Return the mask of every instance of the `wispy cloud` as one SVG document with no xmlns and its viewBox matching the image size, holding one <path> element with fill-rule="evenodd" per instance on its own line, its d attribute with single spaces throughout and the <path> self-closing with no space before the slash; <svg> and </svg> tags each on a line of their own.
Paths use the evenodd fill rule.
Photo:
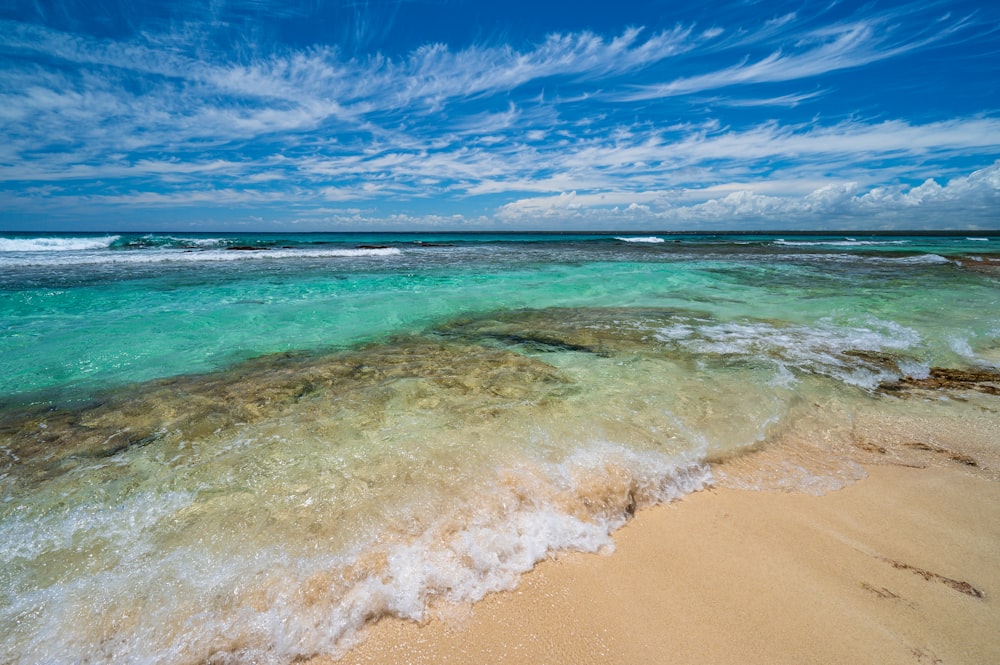
<svg viewBox="0 0 1000 665">
<path fill-rule="evenodd" d="M 703 103 L 734 107 L 767 107 L 772 106 L 793 108 L 810 101 L 816 100 L 827 94 L 827 91 L 815 91 L 813 92 L 793 93 L 769 97 L 747 97 L 743 98 L 737 97 L 717 97 L 705 99 Z"/>
<path fill-rule="evenodd" d="M 36 62 L 15 60 L 0 84 L 0 112 L 6 123 L 8 161 L 43 165 L 34 171 L 36 177 L 67 176 L 73 167 L 108 154 L 164 150 L 180 155 L 198 153 L 234 142 L 282 136 L 278 150 L 330 135 L 339 143 L 362 136 L 370 147 L 386 136 L 400 138 L 399 123 L 439 115 L 447 104 L 509 92 L 530 82 L 554 76 L 584 76 L 591 79 L 616 75 L 675 54 L 686 43 L 686 31 L 679 29 L 642 38 L 637 28 L 607 40 L 590 33 L 554 35 L 532 49 L 521 51 L 508 47 L 471 48 L 455 52 L 440 44 L 427 45 L 396 62 L 378 54 L 362 60 L 340 58 L 336 48 L 324 47 L 274 56 L 245 64 L 199 60 L 145 43 L 119 43 L 67 35 L 46 29 L 6 23 L 5 49 L 18 55 L 57 60 L 61 66 L 45 70 Z M 481 133 L 504 117 L 502 113 L 487 112 L 452 123 Z M 30 168 L 7 177 L 33 178 Z M 410 141 L 434 142 L 426 132 Z"/>
<path fill-rule="evenodd" d="M 929 27 L 925 26 L 913 32 L 901 29 L 896 23 L 900 17 L 894 13 L 862 20 L 825 26 L 802 33 L 789 34 L 785 46 L 758 58 L 744 57 L 736 64 L 703 74 L 677 78 L 667 82 L 638 86 L 618 98 L 623 101 L 637 101 L 690 94 L 740 85 L 781 82 L 809 78 L 843 70 L 861 67 L 921 49 L 948 38 L 968 25 L 968 19 L 953 18 Z M 768 26 L 769 37 L 773 38 L 780 28 L 794 25 L 794 15 L 789 15 Z"/>
<path fill-rule="evenodd" d="M 668 210 L 687 210 L 686 220 L 709 219 L 709 210 L 787 214 L 790 201 L 814 201 L 824 187 L 854 182 L 858 192 L 901 192 L 896 183 L 938 178 L 955 197 L 979 196 L 986 184 L 963 190 L 955 179 L 1000 157 L 1000 109 L 989 106 L 911 118 L 864 100 L 863 108 L 842 105 L 842 81 L 828 75 L 906 58 L 970 39 L 982 49 L 994 48 L 988 16 L 962 15 L 912 3 L 878 11 L 804 8 L 737 25 L 683 20 L 606 31 L 558 31 L 530 40 L 452 46 L 439 40 L 396 55 L 355 48 L 375 35 L 356 35 L 350 50 L 345 43 L 316 43 L 308 47 L 271 43 L 223 51 L 210 45 L 192 22 L 115 37 L 69 32 L 41 24 L 0 20 L 0 192 L 12 209 L 44 213 L 59 205 L 83 210 L 197 207 L 210 216 L 211 207 L 290 205 L 325 209 L 331 201 L 373 211 L 366 223 L 380 215 L 410 220 L 408 208 L 437 200 L 442 208 L 468 209 L 467 220 L 493 214 L 498 223 L 543 218 L 610 220 L 618 214 L 664 221 Z M 872 194 L 865 205 L 903 206 L 902 199 Z M 256 9 L 271 18 L 285 16 L 270 2 Z"/>
</svg>

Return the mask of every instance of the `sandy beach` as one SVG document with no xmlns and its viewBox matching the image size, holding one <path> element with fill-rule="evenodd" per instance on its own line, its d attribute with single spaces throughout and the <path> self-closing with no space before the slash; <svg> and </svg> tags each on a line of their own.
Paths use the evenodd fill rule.
<svg viewBox="0 0 1000 665">
<path fill-rule="evenodd" d="M 886 463 L 865 465 L 867 478 L 825 495 L 720 488 L 696 493 L 680 501 L 642 511 L 615 535 L 616 552 L 604 555 L 571 554 L 541 563 L 515 590 L 491 596 L 470 608 L 440 608 L 438 617 L 422 625 L 393 619 L 380 621 L 341 663 L 970 663 L 1000 663 L 1000 565 L 1000 484 L 994 474 L 995 460 L 971 459 L 955 452 L 910 444 L 902 457 Z"/>
</svg>

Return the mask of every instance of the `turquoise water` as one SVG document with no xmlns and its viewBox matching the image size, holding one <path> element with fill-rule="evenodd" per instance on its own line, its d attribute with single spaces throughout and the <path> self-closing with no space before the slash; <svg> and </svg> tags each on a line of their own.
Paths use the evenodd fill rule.
<svg viewBox="0 0 1000 665">
<path fill-rule="evenodd" d="M 990 278 L 973 279 L 946 259 L 976 256 L 996 247 L 1000 239 L 968 240 L 964 237 L 860 239 L 797 237 L 785 240 L 755 236 L 665 236 L 671 243 L 622 243 L 613 236 L 489 235 L 367 235 L 133 236 L 113 234 L 55 239 L 47 246 L 30 237 L 0 239 L 0 250 L 46 247 L 46 251 L 0 251 L 0 284 L 4 294 L 0 351 L 5 361 L 0 394 L 18 396 L 48 389 L 95 388 L 223 367 L 235 361 L 277 351 L 340 348 L 402 332 L 413 332 L 463 312 L 554 306 L 687 306 L 693 302 L 722 318 L 739 319 L 752 305 L 754 317 L 809 321 L 820 317 L 886 313 L 890 319 L 908 327 L 947 306 L 957 287 L 965 291 L 954 316 L 966 316 L 970 306 L 993 295 Z M 974 341 L 991 333 L 970 320 L 958 322 Z M 269 248 L 260 252 L 224 251 L 236 245 Z M 380 249 L 355 249 L 373 243 Z M 940 348 L 942 339 L 927 341 Z"/>
<path fill-rule="evenodd" d="M 556 550 L 607 551 L 611 533 L 638 508 L 678 497 L 714 482 L 709 462 L 803 438 L 834 450 L 865 427 L 892 429 L 922 409 L 963 409 L 958 402 L 907 400 L 886 395 L 887 385 L 929 376 L 935 367 L 990 371 L 1000 366 L 1000 235 L 886 236 L 567 234 L 432 234 L 185 235 L 103 234 L 0 236 L 0 623 L 12 627 L 0 641 L 2 662 L 288 662 L 314 655 L 343 653 L 366 623 L 387 613 L 421 620 L 436 602 L 470 602 L 517 583 L 519 575 Z M 776 485 L 821 492 L 857 478 L 856 464 L 798 466 Z"/>
</svg>

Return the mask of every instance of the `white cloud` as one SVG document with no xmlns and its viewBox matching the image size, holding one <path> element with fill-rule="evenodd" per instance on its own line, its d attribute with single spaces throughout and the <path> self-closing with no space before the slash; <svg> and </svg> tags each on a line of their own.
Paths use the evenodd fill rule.
<svg viewBox="0 0 1000 665">
<path fill-rule="evenodd" d="M 557 220 L 563 224 L 596 227 L 604 225 L 621 228 L 625 219 L 651 229 L 688 228 L 753 228 L 811 228 L 827 226 L 862 227 L 888 222 L 897 227 L 920 229 L 972 226 L 996 227 L 1000 218 L 1000 166 L 1000 160 L 989 167 L 950 180 L 942 185 L 931 179 L 912 187 L 902 185 L 864 189 L 853 183 L 831 183 L 818 188 L 803 196 L 777 196 L 740 188 L 715 198 L 705 191 L 610 192 L 582 195 L 572 192 L 551 196 L 522 199 L 503 206 L 496 214 L 499 219 L 511 223 L 535 219 Z M 621 205 L 631 200 L 633 205 Z"/>
<path fill-rule="evenodd" d="M 812 159 L 844 156 L 854 163 L 893 156 L 962 153 L 995 154 L 1000 148 L 1000 118 L 963 118 L 922 124 L 913 124 L 900 120 L 872 123 L 849 121 L 829 126 L 814 124 L 796 126 L 767 123 L 743 131 L 705 132 L 693 133 L 671 147 L 691 161 L 710 159 L 759 159 L 773 157 L 791 159 Z"/>
<path fill-rule="evenodd" d="M 173 140 L 203 136 L 247 137 L 275 131 L 295 131 L 316 126 L 329 118 L 355 123 L 364 115 L 379 110 L 437 110 L 447 102 L 514 89 L 535 80 L 553 76 L 607 77 L 640 68 L 690 48 L 688 31 L 680 28 L 642 38 L 640 29 L 631 28 L 610 40 L 591 33 L 553 34 L 532 49 L 517 50 L 507 46 L 490 47 L 474 46 L 456 52 L 441 44 L 428 44 L 397 61 L 378 54 L 362 59 L 343 59 L 336 48 L 326 47 L 275 55 L 245 64 L 194 58 L 161 48 L 155 43 L 96 40 L 10 22 L 0 22 L 7 34 L 2 41 L 9 52 L 60 60 L 88 73 L 82 78 L 50 72 L 27 92 L 14 79 L 34 80 L 34 68 L 6 72 L 5 114 L 8 119 L 20 119 L 40 113 L 58 114 L 70 109 L 92 123 L 110 114 L 137 125 L 155 115 L 154 108 L 171 131 L 184 133 Z M 126 93 L 122 85 L 139 77 L 146 83 L 141 93 Z M 85 102 L 84 95 L 106 95 L 109 99 L 97 105 Z"/>
<path fill-rule="evenodd" d="M 735 98 L 718 97 L 706 99 L 704 103 L 733 107 L 762 107 L 773 106 L 794 108 L 805 102 L 815 100 L 828 93 L 821 91 L 806 93 L 795 93 L 771 97 L 753 98 Z"/>
<path fill-rule="evenodd" d="M 74 199 L 56 196 L 55 212 L 74 215 L 81 204 L 97 203 L 109 207 L 143 207 L 176 210 L 224 204 L 234 210 L 267 210 L 269 224 L 288 225 L 305 229 L 364 228 L 376 230 L 431 229 L 549 228 L 657 230 L 839 228 L 906 228 L 910 229 L 997 228 L 1000 205 L 1000 160 L 989 167 L 940 183 L 930 179 L 918 185 L 864 188 L 853 182 L 827 183 L 802 195 L 778 195 L 766 193 L 771 183 L 720 186 L 704 190 L 690 189 L 644 191 L 563 192 L 555 195 L 523 198 L 503 205 L 492 215 L 381 213 L 373 209 L 354 207 L 330 208 L 316 202 L 357 200 L 359 193 L 333 188 L 322 191 L 297 189 L 298 200 L 290 205 L 288 193 L 268 193 L 230 188 L 193 190 L 182 193 L 162 194 L 139 192 Z M 8 210 L 21 210 L 29 191 L 17 196 L 0 194 L 0 201 Z"/>
<path fill-rule="evenodd" d="M 496 215 L 501 219 L 510 220 L 528 218 L 562 217 L 568 212 L 582 212 L 595 209 L 636 209 L 651 210 L 650 204 L 664 205 L 678 195 L 664 191 L 647 191 L 641 192 L 619 191 L 609 191 L 579 194 L 575 191 L 562 192 L 555 196 L 530 197 L 517 200 L 502 206 Z"/>
<path fill-rule="evenodd" d="M 915 30 L 902 30 L 896 24 L 908 10 L 904 10 L 898 14 L 887 14 L 856 21 L 824 26 L 802 34 L 789 33 L 785 46 L 756 59 L 746 56 L 737 64 L 707 73 L 678 78 L 664 83 L 634 86 L 633 91 L 620 94 L 621 101 L 637 101 L 662 98 L 720 89 L 736 85 L 781 82 L 811 77 L 866 65 L 917 50 L 944 39 L 966 27 L 966 21 L 957 19 Z M 787 26 L 794 26 L 796 15 L 790 14 L 765 26 L 763 30 L 741 40 L 750 47 L 762 43 L 765 37 L 772 38 Z"/>
<path fill-rule="evenodd" d="M 734 86 L 795 81 L 880 61 L 934 45 L 965 28 L 967 20 L 950 18 L 912 29 L 915 5 L 894 12 L 831 21 L 826 14 L 787 14 L 753 27 L 685 26 L 659 31 L 631 27 L 611 35 L 583 32 L 552 34 L 528 46 L 474 44 L 460 50 L 435 42 L 394 58 L 380 53 L 350 57 L 328 44 L 297 50 L 248 48 L 245 58 L 206 50 L 196 35 L 144 33 L 127 41 L 91 38 L 13 22 L 0 22 L 0 186 L 21 210 L 36 200 L 40 216 L 52 206 L 201 207 L 284 203 L 326 208 L 331 200 L 394 213 L 431 200 L 469 210 L 497 209 L 500 220 L 571 219 L 595 224 L 617 219 L 663 221 L 807 215 L 814 210 L 858 215 L 860 210 L 917 210 L 996 199 L 984 183 L 935 180 L 907 189 L 884 184 L 956 176 L 954 163 L 985 165 L 1000 155 L 1000 120 L 995 111 L 916 123 L 882 114 L 878 119 L 763 121 L 810 101 L 832 102 L 837 91 L 825 82 L 809 82 L 808 91 L 773 85 L 752 96 L 732 94 Z"/>
<path fill-rule="evenodd" d="M 145 39 L 121 42 L 88 38 L 11 22 L 0 22 L 0 43 L 7 55 L 0 81 L 0 117 L 4 122 L 4 141 L 0 142 L 0 181 L 35 181 L 151 177 L 156 173 L 135 163 L 167 154 L 191 164 L 191 174 L 216 161 L 217 151 L 233 145 L 249 145 L 247 161 L 270 162 L 305 145 L 318 145 L 284 162 L 285 175 L 382 177 L 387 169 L 398 178 L 442 177 L 429 169 L 444 165 L 446 177 L 475 179 L 497 174 L 503 160 L 486 156 L 483 147 L 509 145 L 512 132 L 537 141 L 540 129 L 558 124 L 558 96 L 526 108 L 506 100 L 507 111 L 482 111 L 477 115 L 442 116 L 444 106 L 508 93 L 520 86 L 553 76 L 595 79 L 618 75 L 654 63 L 690 47 L 686 28 L 647 34 L 634 27 L 608 39 L 591 33 L 555 34 L 530 48 L 472 46 L 456 52 L 441 44 L 429 44 L 398 60 L 379 55 L 346 59 L 332 46 L 282 53 L 241 63 L 178 51 L 170 40 Z M 259 183 L 276 179 L 259 177 L 260 165 L 247 164 L 241 172 Z M 147 179 L 150 188 L 167 187 L 171 181 Z M 35 61 L 59 61 L 60 67 L 37 65 Z M 219 176 L 217 169 L 200 170 L 205 177 Z M 467 149 L 469 135 L 476 140 L 471 153 Z M 441 151 L 452 148 L 454 154 L 443 158 Z"/>
</svg>

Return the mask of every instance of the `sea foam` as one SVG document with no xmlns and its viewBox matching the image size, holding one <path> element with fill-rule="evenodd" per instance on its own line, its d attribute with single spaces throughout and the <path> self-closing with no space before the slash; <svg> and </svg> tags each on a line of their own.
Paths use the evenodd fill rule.
<svg viewBox="0 0 1000 665">
<path fill-rule="evenodd" d="M 657 244 L 666 242 L 663 238 L 652 236 L 646 236 L 644 237 L 617 237 L 614 239 L 628 243 L 634 243 Z"/>
<path fill-rule="evenodd" d="M 46 237 L 22 238 L 0 238 L 0 252 L 63 252 L 106 249 L 121 238 L 117 235 L 101 237 L 52 238 Z"/>
<path fill-rule="evenodd" d="M 802 241 L 790 241 L 783 239 L 776 239 L 773 244 L 785 246 L 829 246 L 836 247 L 869 246 L 892 245 L 904 245 L 909 242 L 905 240 L 891 240 L 861 241 L 854 239 L 846 238 L 842 240 Z"/>
<path fill-rule="evenodd" d="M 110 252 L 79 251 L 72 254 L 43 254 L 35 252 L 4 256 L 0 253 L 0 266 L 9 267 L 91 265 L 110 265 L 224 262 L 259 260 L 371 257 L 388 257 L 402 254 L 399 248 L 384 248 L 292 249 L 266 249 L 244 250 L 211 249 L 187 251 L 176 249 L 150 249 Z M 80 247 L 76 250 L 93 250 L 97 247 Z"/>
<path fill-rule="evenodd" d="M 842 326 L 826 320 L 813 326 L 793 325 L 778 326 L 768 322 L 746 320 L 723 323 L 708 322 L 698 325 L 681 320 L 677 324 L 657 330 L 656 336 L 660 341 L 688 349 L 702 356 L 741 357 L 751 360 L 769 359 L 777 364 L 782 382 L 788 382 L 787 369 L 832 377 L 852 386 L 873 389 L 883 382 L 900 378 L 902 372 L 900 364 L 904 364 L 908 373 L 926 371 L 926 367 L 915 359 L 902 357 L 889 362 L 879 358 L 878 354 L 904 354 L 918 347 L 922 340 L 917 332 L 893 322 L 880 321 L 873 318 L 864 326 Z"/>
<path fill-rule="evenodd" d="M 408 532 L 404 513 L 368 527 L 351 551 L 288 548 L 276 541 L 262 547 L 235 549 L 223 539 L 207 537 L 171 544 L 179 525 L 210 521 L 216 505 L 211 494 L 194 501 L 192 495 L 136 496 L 117 509 L 89 507 L 48 514 L 40 525 L 11 520 L 3 535 L 32 542 L 3 548 L 6 570 L 19 569 L 28 558 L 61 561 L 91 550 L 99 563 L 83 561 L 41 584 L 23 588 L 0 616 L 13 629 L 0 645 L 0 658 L 11 663 L 103 661 L 122 663 L 252 662 L 282 664 L 319 654 L 338 655 L 357 642 L 365 625 L 385 615 L 424 621 L 436 603 L 469 603 L 496 591 L 514 588 L 522 574 L 556 551 L 599 552 L 614 549 L 610 535 L 637 508 L 671 500 L 705 487 L 712 480 L 709 468 L 696 460 L 631 450 L 615 444 L 597 442 L 555 462 L 536 461 L 497 470 L 495 478 L 481 478 L 469 494 L 419 532 Z"/>
</svg>

